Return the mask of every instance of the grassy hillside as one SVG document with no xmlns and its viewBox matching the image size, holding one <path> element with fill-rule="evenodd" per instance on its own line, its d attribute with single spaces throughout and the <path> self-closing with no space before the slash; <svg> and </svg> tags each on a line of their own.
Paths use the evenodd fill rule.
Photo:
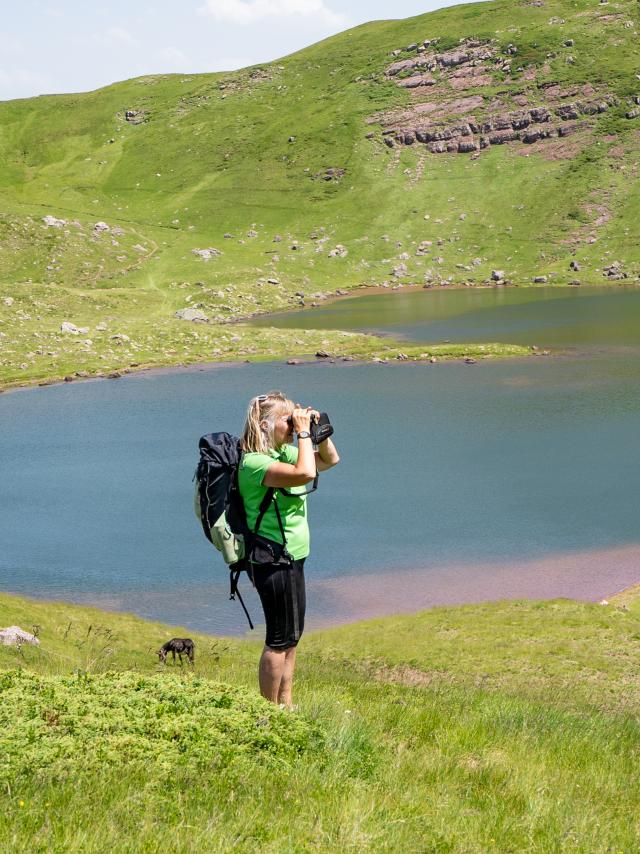
<svg viewBox="0 0 640 854">
<path fill-rule="evenodd" d="M 243 324 L 227 325 L 250 314 L 317 302 L 338 291 L 371 284 L 480 284 L 498 269 L 506 282 L 523 285 L 540 276 L 558 284 L 635 280 L 640 270 L 638 159 L 640 148 L 640 85 L 637 79 L 638 4 L 629 0 L 601 4 L 591 0 L 501 0 L 452 8 L 401 21 L 377 22 L 360 26 L 273 63 L 226 74 L 149 76 L 80 95 L 50 96 L 0 103 L 0 381 L 3 385 L 84 371 L 94 372 L 205 359 L 262 358 L 327 349 L 336 355 L 398 353 L 393 344 L 326 332 L 257 334 Z M 424 141 L 440 135 L 466 133 L 466 153 L 434 153 L 449 144 Z M 197 308 L 210 322 L 193 323 L 173 317 L 175 310 Z M 60 333 L 63 320 L 87 332 Z M 513 117 L 527 130 L 504 131 Z M 532 110 L 546 110 L 544 118 L 521 118 Z M 193 250 L 214 249 L 207 259 Z"/>
<path fill-rule="evenodd" d="M 1 783 L 4 795 L 0 839 L 7 850 L 237 851 L 637 851 L 640 840 L 637 758 L 640 745 L 637 663 L 640 611 L 636 591 L 602 606 L 565 601 L 508 603 L 436 609 L 416 615 L 377 620 L 311 634 L 302 641 L 297 688 L 298 712 L 283 713 L 256 697 L 255 672 L 260 644 L 188 633 L 196 642 L 196 667 L 160 666 L 154 652 L 166 638 L 186 632 L 130 616 L 0 594 L 0 625 L 37 626 L 40 647 L 0 648 Z"/>
</svg>

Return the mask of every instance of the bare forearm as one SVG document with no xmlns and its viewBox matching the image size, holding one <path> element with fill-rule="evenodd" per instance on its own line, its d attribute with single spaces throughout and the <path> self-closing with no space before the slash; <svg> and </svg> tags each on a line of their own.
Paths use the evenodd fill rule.
<svg viewBox="0 0 640 854">
<path fill-rule="evenodd" d="M 313 477 L 316 469 L 315 462 L 315 457 L 313 449 L 313 445 L 311 439 L 307 438 L 298 439 L 298 458 L 295 467 L 297 473 Z"/>
<path fill-rule="evenodd" d="M 317 448 L 318 454 L 321 461 L 329 466 L 335 466 L 339 461 L 339 455 L 335 446 L 330 438 L 319 444 Z"/>
</svg>

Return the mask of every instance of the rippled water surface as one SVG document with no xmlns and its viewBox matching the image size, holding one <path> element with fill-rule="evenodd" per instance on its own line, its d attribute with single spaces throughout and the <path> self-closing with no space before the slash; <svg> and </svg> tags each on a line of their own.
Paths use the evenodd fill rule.
<svg viewBox="0 0 640 854">
<path fill-rule="evenodd" d="M 214 632 L 244 632 L 244 617 L 239 606 L 226 600 L 226 571 L 199 528 L 192 511 L 192 479 L 199 435 L 212 430 L 240 431 L 249 396 L 279 386 L 296 399 L 327 410 L 335 423 L 341 466 L 321 476 L 320 490 L 309 498 L 313 554 L 307 563 L 312 624 L 430 603 L 484 596 L 570 594 L 583 583 L 595 595 L 636 579 L 640 482 L 640 357 L 633 347 L 586 354 L 478 363 L 301 365 L 257 364 L 132 375 L 117 381 L 95 381 L 24 390 L 0 396 L 0 532 L 0 573 L 2 590 L 99 604 Z M 259 616 L 257 600 L 249 594 L 252 611 Z"/>
<path fill-rule="evenodd" d="M 597 288 L 567 287 L 434 289 L 402 290 L 344 298 L 311 310 L 255 318 L 254 325 L 300 328 L 348 329 L 390 334 L 412 340 L 433 343 L 445 341 L 460 342 L 487 341 L 567 348 L 614 346 L 640 346 L 640 286 L 608 287 Z"/>
</svg>

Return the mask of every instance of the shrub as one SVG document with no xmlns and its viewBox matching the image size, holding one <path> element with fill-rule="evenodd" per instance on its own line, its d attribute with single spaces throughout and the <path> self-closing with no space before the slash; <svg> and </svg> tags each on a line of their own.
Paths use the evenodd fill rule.
<svg viewBox="0 0 640 854">
<path fill-rule="evenodd" d="M 197 678 L 164 674 L 143 675 L 130 672 L 48 677 L 16 670 L 0 674 L 0 781 L 11 781 L 30 775 L 59 778 L 80 775 L 100 768 L 136 763 L 155 768 L 160 775 L 180 767 L 218 769 L 245 758 L 264 763 L 289 762 L 318 741 L 318 729 L 302 717 L 284 711 L 246 690 Z"/>
</svg>

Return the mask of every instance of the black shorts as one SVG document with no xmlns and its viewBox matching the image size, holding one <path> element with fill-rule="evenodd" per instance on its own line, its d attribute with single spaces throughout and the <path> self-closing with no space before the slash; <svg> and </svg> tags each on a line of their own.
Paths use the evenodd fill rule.
<svg viewBox="0 0 640 854">
<path fill-rule="evenodd" d="M 253 565 L 253 581 L 260 597 L 266 622 L 266 646 L 274 649 L 281 650 L 296 646 L 303 632 L 306 607 L 304 559 L 294 560 L 291 566 L 272 564 Z"/>
</svg>

